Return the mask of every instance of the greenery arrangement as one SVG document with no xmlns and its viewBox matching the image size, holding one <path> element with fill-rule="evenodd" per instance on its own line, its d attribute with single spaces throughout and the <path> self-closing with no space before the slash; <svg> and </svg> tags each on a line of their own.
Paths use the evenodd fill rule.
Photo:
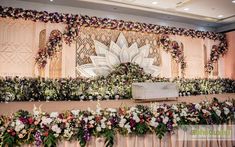
<svg viewBox="0 0 235 147">
<path fill-rule="evenodd" d="M 118 133 L 124 135 L 144 135 L 148 133 L 154 133 L 160 139 L 167 133 L 171 133 L 182 125 L 214 125 L 226 123 L 230 121 L 234 121 L 235 103 L 234 99 L 232 100 L 220 102 L 215 97 L 212 102 L 204 101 L 200 103 L 188 103 L 190 104 L 181 103 L 170 105 L 162 104 L 164 105 L 153 104 L 149 106 L 138 105 L 130 108 L 122 107 L 118 109 L 106 108 L 108 109 L 101 109 L 98 105 L 96 110 L 88 110 L 84 111 L 76 110 L 66 111 L 63 113 L 53 112 L 49 114 L 35 108 L 34 109 L 32 114 L 27 111 L 21 110 L 9 116 L 0 115 L 0 146 L 19 146 L 25 144 L 34 144 L 38 147 L 42 145 L 49 147 L 55 146 L 59 140 L 78 140 L 81 146 L 85 147 L 87 143 L 93 137 L 103 137 L 105 140 L 105 146 L 112 147 L 115 143 L 115 135 Z"/>
<path fill-rule="evenodd" d="M 17 77 L 11 78 L 7 77 L 3 78 L 4 77 L 0 78 L 0 101 L 4 102 L 17 101 L 55 101 L 72 100 L 76 101 L 83 100 L 91 100 L 122 99 L 128 99 L 132 98 L 131 91 L 131 86 L 133 82 L 165 82 L 170 81 L 170 79 L 164 78 L 157 78 L 150 75 L 146 74 L 142 68 L 135 64 L 131 63 L 123 63 L 118 66 L 106 77 L 98 77 L 94 79 L 70 78 L 53 79 L 37 78 L 21 78 Z M 235 92 L 235 81 L 228 79 L 183 79 L 178 78 L 171 81 L 177 83 L 179 90 L 179 96 L 195 95 L 204 94 L 227 93 L 231 93 Z"/>
</svg>

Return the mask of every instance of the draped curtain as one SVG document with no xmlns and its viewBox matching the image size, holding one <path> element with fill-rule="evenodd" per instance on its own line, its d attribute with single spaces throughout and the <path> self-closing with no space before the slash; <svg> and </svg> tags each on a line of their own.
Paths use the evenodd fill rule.
<svg viewBox="0 0 235 147">
<path fill-rule="evenodd" d="M 114 147 L 233 147 L 235 144 L 235 140 L 222 140 L 218 139 L 208 140 L 191 140 L 187 141 L 187 135 L 184 131 L 180 129 L 181 130 L 176 131 L 172 134 L 167 134 L 161 139 L 160 139 L 154 134 L 147 134 L 143 136 L 134 136 L 136 135 L 129 136 L 125 136 L 118 134 L 117 135 L 116 134 Z M 104 138 L 100 138 L 92 137 L 90 141 L 87 143 L 87 147 L 104 147 L 105 145 L 105 140 Z M 57 146 L 60 147 L 80 147 L 79 142 L 77 141 L 71 141 L 73 142 L 67 141 L 60 141 Z M 228 125 L 222 125 L 222 128 L 226 129 Z M 24 145 L 24 147 L 31 147 L 35 145 L 33 145 Z"/>
</svg>

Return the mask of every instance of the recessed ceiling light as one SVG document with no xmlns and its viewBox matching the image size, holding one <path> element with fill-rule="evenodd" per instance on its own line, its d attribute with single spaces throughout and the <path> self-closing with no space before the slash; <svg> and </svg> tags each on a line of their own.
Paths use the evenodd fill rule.
<svg viewBox="0 0 235 147">
<path fill-rule="evenodd" d="M 223 15 L 219 15 L 216 17 L 221 18 L 223 17 Z"/>
<path fill-rule="evenodd" d="M 50 0 L 50 2 L 53 2 L 53 0 Z"/>
<path fill-rule="evenodd" d="M 190 9 L 188 8 L 184 8 L 184 11 L 188 11 Z"/>
<path fill-rule="evenodd" d="M 159 3 L 155 1 L 151 3 L 155 5 Z"/>
<path fill-rule="evenodd" d="M 233 0 L 232 3 L 235 3 L 235 0 Z"/>
</svg>

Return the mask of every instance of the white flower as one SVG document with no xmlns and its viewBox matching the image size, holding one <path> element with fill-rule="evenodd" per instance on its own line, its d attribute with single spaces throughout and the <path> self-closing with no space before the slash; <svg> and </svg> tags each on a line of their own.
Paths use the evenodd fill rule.
<svg viewBox="0 0 235 147">
<path fill-rule="evenodd" d="M 98 125 L 96 128 L 97 132 L 100 132 L 101 131 L 101 127 Z"/>
<path fill-rule="evenodd" d="M 137 114 L 138 113 L 133 113 L 133 118 L 137 123 L 141 121 L 140 120 Z"/>
<path fill-rule="evenodd" d="M 16 123 L 14 122 L 12 122 L 10 126 L 13 127 L 15 127 Z"/>
<path fill-rule="evenodd" d="M 202 112 L 206 114 L 211 115 L 211 113 L 205 109 L 202 109 Z"/>
<path fill-rule="evenodd" d="M 233 104 L 231 102 L 227 101 L 225 102 L 228 106 L 232 106 Z"/>
<path fill-rule="evenodd" d="M 111 111 L 109 112 L 113 113 L 117 112 L 117 110 L 112 108 L 108 108 L 107 111 Z"/>
<path fill-rule="evenodd" d="M 131 112 L 135 111 L 137 108 L 136 107 L 132 107 L 128 110 Z"/>
<path fill-rule="evenodd" d="M 58 112 L 51 112 L 50 117 L 54 118 L 58 117 L 59 113 L 58 115 Z"/>
<path fill-rule="evenodd" d="M 120 119 L 119 125 L 121 128 L 124 127 L 125 124 L 127 120 L 122 116 L 121 117 L 121 121 Z"/>
<path fill-rule="evenodd" d="M 159 123 L 157 121 L 156 123 L 156 118 L 154 117 L 152 117 L 150 123 L 150 125 L 156 128 L 157 127 Z"/>
<path fill-rule="evenodd" d="M 131 128 L 132 127 L 128 124 L 130 123 L 128 123 L 124 126 L 127 130 L 129 134 L 131 131 L 130 127 Z"/>
<path fill-rule="evenodd" d="M 213 106 L 212 108 L 213 110 L 217 110 L 217 107 Z"/>
<path fill-rule="evenodd" d="M 64 131 L 64 135 L 62 135 L 66 138 L 72 138 L 70 137 L 74 134 L 73 133 L 70 129 L 65 129 Z"/>
<path fill-rule="evenodd" d="M 71 113 L 75 116 L 77 116 L 79 114 L 80 110 L 72 110 Z"/>
<path fill-rule="evenodd" d="M 172 109 L 178 111 L 178 107 L 177 106 L 173 104 L 172 107 Z"/>
<path fill-rule="evenodd" d="M 176 121 L 180 121 L 180 117 L 176 117 Z"/>
<path fill-rule="evenodd" d="M 53 130 L 56 134 L 60 134 L 61 133 L 61 129 L 59 128 L 57 124 L 53 125 L 51 129 L 52 129 L 52 132 Z"/>
<path fill-rule="evenodd" d="M 195 107 L 197 110 L 201 110 L 202 105 L 201 107 L 201 105 L 197 103 L 196 105 L 195 103 Z"/>
<path fill-rule="evenodd" d="M 166 124 L 168 124 L 166 123 L 170 120 L 169 119 L 168 117 L 164 117 L 163 119 L 163 123 Z"/>
<path fill-rule="evenodd" d="M 44 125 L 50 124 L 53 120 L 50 118 L 48 118 L 44 116 L 42 118 L 41 124 L 46 124 Z"/>
<path fill-rule="evenodd" d="M 94 117 L 95 116 L 88 116 L 88 120 L 92 120 Z"/>
<path fill-rule="evenodd" d="M 181 116 L 185 116 L 186 117 L 187 116 L 187 112 L 183 110 L 182 111 L 180 114 Z"/>
<path fill-rule="evenodd" d="M 88 122 L 91 124 L 94 124 L 95 122 L 96 121 L 92 120 Z"/>
<path fill-rule="evenodd" d="M 15 122 L 16 126 L 21 124 L 23 123 L 19 120 L 16 120 L 16 124 Z"/>
<path fill-rule="evenodd" d="M 27 132 L 24 128 L 21 132 L 24 134 L 28 133 Z"/>
<path fill-rule="evenodd" d="M 174 113 L 173 116 L 176 121 L 180 121 L 180 119 L 179 115 Z"/>
<path fill-rule="evenodd" d="M 100 123 L 103 123 L 107 120 L 104 116 L 100 121 L 102 122 Z"/>
<path fill-rule="evenodd" d="M 16 123 L 15 130 L 17 132 L 21 131 L 24 127 L 24 125 L 20 120 L 16 120 L 16 121 L 15 125 Z"/>
<path fill-rule="evenodd" d="M 106 127 L 105 123 L 101 123 L 101 128 L 106 128 Z"/>
<path fill-rule="evenodd" d="M 86 117 L 82 119 L 85 121 L 86 124 L 88 122 L 88 118 Z"/>
<path fill-rule="evenodd" d="M 230 110 L 228 108 L 224 107 L 223 110 L 224 108 L 224 114 L 227 115 L 229 114 Z"/>
<path fill-rule="evenodd" d="M 97 108 L 96 111 L 97 114 L 101 114 L 101 110 L 103 110 L 101 108 Z"/>
<path fill-rule="evenodd" d="M 41 113 L 38 111 L 33 111 L 33 115 L 36 116 L 37 116 Z"/>
<path fill-rule="evenodd" d="M 222 115 L 221 114 L 221 111 L 218 109 L 215 110 L 215 111 L 218 116 Z"/>
</svg>

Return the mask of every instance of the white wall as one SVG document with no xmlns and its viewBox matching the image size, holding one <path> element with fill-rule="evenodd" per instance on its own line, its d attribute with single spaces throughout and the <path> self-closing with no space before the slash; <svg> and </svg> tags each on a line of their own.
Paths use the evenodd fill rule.
<svg viewBox="0 0 235 147">
<path fill-rule="evenodd" d="M 0 0 L 0 5 L 4 6 L 28 9 L 44 11 L 53 12 L 69 13 L 76 14 L 80 14 L 92 16 L 104 17 L 108 18 L 119 19 L 130 21 L 136 21 L 140 22 L 149 23 L 167 26 L 171 26 L 184 28 L 188 28 L 200 30 L 205 31 L 212 31 L 215 29 L 207 27 L 203 27 L 195 25 L 184 23 L 177 22 L 173 21 L 169 21 L 161 19 L 146 17 L 141 16 L 133 15 L 118 13 L 111 12 L 107 11 L 95 10 L 82 8 L 65 6 L 53 5 L 37 3 L 32 2 L 28 2 L 16 0 Z"/>
</svg>

